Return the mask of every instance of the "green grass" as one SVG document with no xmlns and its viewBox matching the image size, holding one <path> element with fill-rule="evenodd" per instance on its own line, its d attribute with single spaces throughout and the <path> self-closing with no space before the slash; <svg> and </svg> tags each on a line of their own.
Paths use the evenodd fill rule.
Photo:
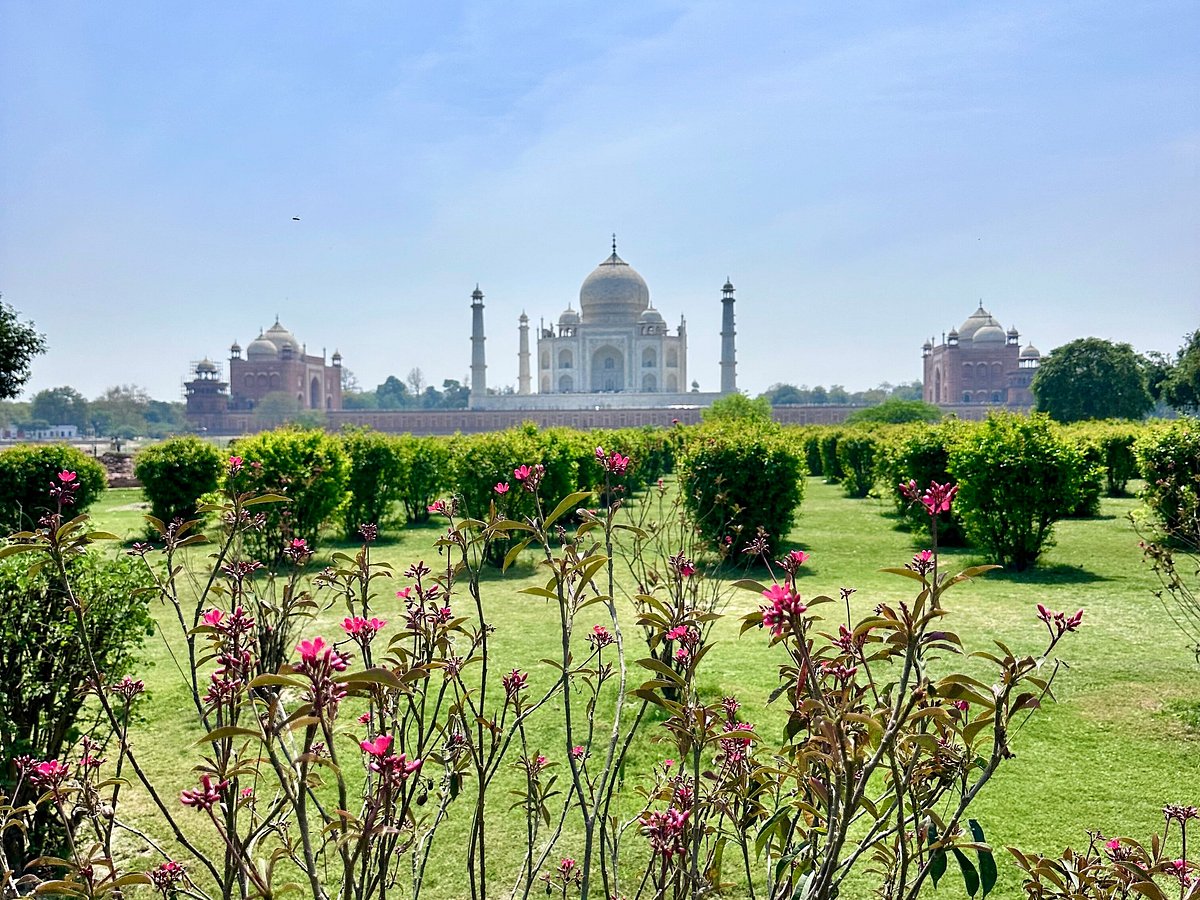
<svg viewBox="0 0 1200 900">
<path fill-rule="evenodd" d="M 1085 828 L 1144 839 L 1161 825 L 1163 804 L 1200 802 L 1200 738 L 1195 730 L 1200 699 L 1200 672 L 1188 646 L 1153 593 L 1154 577 L 1141 563 L 1136 536 L 1126 519 L 1136 499 L 1105 500 L 1100 519 L 1063 521 L 1056 527 L 1058 542 L 1036 569 L 1019 575 L 995 573 L 957 587 L 947 597 L 948 621 L 971 649 L 988 649 L 993 638 L 1003 640 L 1019 652 L 1038 652 L 1045 634 L 1035 616 L 1036 602 L 1057 609 L 1085 608 L 1084 627 L 1059 645 L 1067 666 L 1054 685 L 1058 701 L 1042 710 L 1013 739 L 1016 757 L 1004 766 L 971 810 L 996 848 L 1001 880 L 993 897 L 1020 898 L 1019 880 L 1004 846 L 1051 853 L 1086 842 Z M 905 562 L 917 547 L 911 535 L 898 530 L 879 500 L 845 500 L 840 489 L 810 478 L 804 505 L 789 541 L 813 554 L 800 585 L 804 594 L 834 593 L 842 586 L 857 588 L 853 601 L 859 614 L 883 600 L 905 600 L 910 582 L 878 571 Z M 135 738 L 138 750 L 169 802 L 194 780 L 189 768 L 199 761 L 187 697 L 168 650 L 180 643 L 168 622 L 165 639 L 151 638 L 141 674 L 153 694 Z M 553 682 L 555 672 L 536 660 L 557 655 L 557 610 L 517 591 L 538 579 L 531 564 L 520 564 L 510 576 L 487 578 L 484 601 L 497 630 L 493 643 L 493 670 L 530 669 L 533 694 Z M 734 693 L 744 702 L 744 716 L 766 736 L 778 735 L 782 717 L 764 701 L 776 682 L 777 653 L 770 651 L 761 632 L 737 636 L 737 617 L 757 604 L 754 594 L 742 593 L 713 633 L 719 643 L 707 658 L 700 685 L 714 697 Z M 467 810 L 460 805 L 442 833 L 427 882 L 428 898 L 454 898 L 466 894 L 463 865 Z M 501 793 L 490 828 L 494 859 L 493 886 L 511 885 L 524 838 L 519 817 L 506 812 L 507 800 Z M 435 562 L 437 525 L 405 530 L 378 545 L 374 555 L 402 569 L 418 559 Z M 113 490 L 92 511 L 99 527 L 129 538 L 137 538 L 141 523 L 137 490 Z M 563 759 L 562 729 L 553 707 L 533 723 L 530 741 L 553 759 Z M 672 753 L 659 743 L 652 724 L 632 749 L 628 771 L 635 774 Z M 987 562 L 968 550 L 949 550 L 943 557 L 944 568 Z M 344 612 L 334 608 L 312 624 L 311 632 L 331 634 Z M 145 797 L 129 794 L 139 823 L 154 820 Z M 386 617 L 397 615 L 397 604 L 386 587 L 377 608 Z M 938 896 L 964 896 L 960 881 L 944 880 Z M 562 855 L 575 855 L 580 849 L 568 833 L 558 846 Z M 852 897 L 871 895 L 868 880 L 854 884 Z M 640 849 L 642 839 L 631 832 L 626 845 Z"/>
</svg>

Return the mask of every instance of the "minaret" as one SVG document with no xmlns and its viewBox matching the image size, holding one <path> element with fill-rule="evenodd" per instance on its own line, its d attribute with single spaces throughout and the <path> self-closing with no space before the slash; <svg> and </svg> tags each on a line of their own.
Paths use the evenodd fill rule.
<svg viewBox="0 0 1200 900">
<path fill-rule="evenodd" d="M 530 381 L 529 320 L 524 310 L 519 318 L 519 363 L 518 394 L 527 395 L 531 393 Z"/>
<path fill-rule="evenodd" d="M 736 393 L 735 329 L 734 324 L 734 287 L 728 278 L 722 289 L 723 293 L 722 300 L 723 312 L 721 336 L 722 340 L 720 365 L 721 371 L 720 394 Z"/>
<path fill-rule="evenodd" d="M 485 341 L 483 315 L 483 294 L 477 285 L 472 295 L 472 333 L 471 337 L 472 349 L 470 404 L 475 407 L 482 398 L 486 396 L 486 386 Z"/>
</svg>

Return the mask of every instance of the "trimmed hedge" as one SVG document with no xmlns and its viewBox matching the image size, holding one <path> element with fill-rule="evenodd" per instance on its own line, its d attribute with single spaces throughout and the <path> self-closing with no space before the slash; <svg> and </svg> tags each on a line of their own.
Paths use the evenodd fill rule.
<svg viewBox="0 0 1200 900">
<path fill-rule="evenodd" d="M 1145 482 L 1143 498 L 1170 542 L 1200 548 L 1200 419 L 1187 417 L 1144 434 L 1135 444 L 1135 450 Z"/>
<path fill-rule="evenodd" d="M 872 433 L 863 429 L 855 429 L 844 432 L 839 439 L 836 452 L 839 465 L 842 471 L 842 485 L 847 498 L 865 498 L 874 486 L 877 477 L 876 462 L 880 443 Z"/>
<path fill-rule="evenodd" d="M 150 514 L 166 525 L 176 519 L 187 520 L 197 518 L 197 500 L 217 489 L 225 461 L 219 449 L 211 443 L 194 436 L 183 436 L 169 439 L 141 450 L 135 457 L 134 475 L 142 483 L 145 496 L 150 505 Z"/>
<path fill-rule="evenodd" d="M 678 477 L 686 509 L 704 538 L 711 544 L 728 543 L 734 553 L 739 553 L 755 538 L 760 527 L 765 531 L 771 552 L 775 552 L 792 527 L 796 511 L 803 499 L 805 470 L 803 451 L 775 425 L 728 425 L 705 426 L 697 430 L 678 461 Z"/>
<path fill-rule="evenodd" d="M 0 529 L 5 533 L 33 529 L 44 515 L 58 509 L 48 492 L 58 482 L 57 475 L 63 471 L 75 471 L 80 486 L 74 493 L 74 504 L 65 513 L 69 519 L 84 512 L 96 501 L 107 486 L 106 471 L 97 461 L 73 447 L 63 444 L 19 445 L 0 452 Z"/>
</svg>

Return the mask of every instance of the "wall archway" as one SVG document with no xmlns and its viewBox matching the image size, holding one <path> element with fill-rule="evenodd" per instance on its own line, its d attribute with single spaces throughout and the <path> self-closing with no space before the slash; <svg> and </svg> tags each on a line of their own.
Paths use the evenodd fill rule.
<svg viewBox="0 0 1200 900">
<path fill-rule="evenodd" d="M 610 345 L 599 347 L 592 356 L 591 367 L 591 391 L 596 392 L 610 392 L 621 391 L 625 390 L 624 373 L 624 356 L 620 350 Z"/>
<path fill-rule="evenodd" d="M 314 376 L 310 383 L 310 408 L 315 409 L 321 408 L 321 389 L 319 379 Z"/>
</svg>

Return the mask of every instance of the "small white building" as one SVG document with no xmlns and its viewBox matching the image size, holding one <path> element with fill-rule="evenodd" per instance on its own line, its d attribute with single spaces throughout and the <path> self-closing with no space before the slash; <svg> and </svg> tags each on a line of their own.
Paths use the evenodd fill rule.
<svg viewBox="0 0 1200 900">
<path fill-rule="evenodd" d="M 26 438 L 35 441 L 73 441 L 78 439 L 78 428 L 74 425 L 54 425 L 46 428 L 32 429 L 26 433 Z"/>
</svg>

